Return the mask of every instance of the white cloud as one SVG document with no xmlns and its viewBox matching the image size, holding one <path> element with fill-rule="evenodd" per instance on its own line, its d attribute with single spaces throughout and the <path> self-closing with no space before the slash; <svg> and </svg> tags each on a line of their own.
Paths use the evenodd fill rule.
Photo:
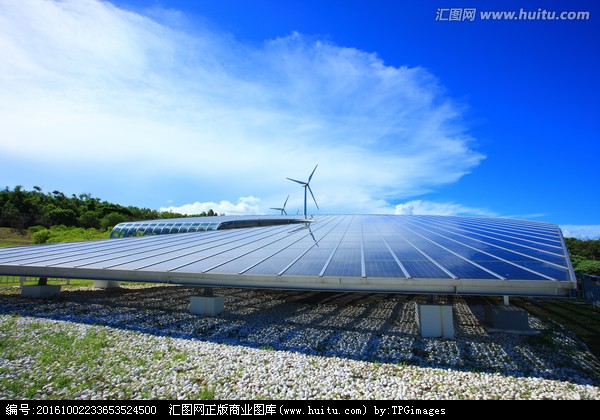
<svg viewBox="0 0 600 420">
<path fill-rule="evenodd" d="M 395 210 L 395 214 L 404 215 L 432 215 L 455 216 L 472 216 L 495 217 L 499 217 L 498 214 L 485 209 L 469 207 L 455 203 L 438 202 L 423 200 L 415 200 L 396 205 Z"/>
<path fill-rule="evenodd" d="M 173 189 L 191 190 L 201 183 L 203 200 L 216 202 L 251 195 L 263 199 L 246 210 L 267 212 L 290 193 L 289 208 L 303 207 L 303 190 L 284 178 L 304 179 L 318 162 L 319 168 L 311 184 L 322 212 L 394 212 L 389 202 L 422 194 L 462 178 L 485 157 L 472 149 L 472 141 L 461 118 L 462 108 L 447 98 L 435 78 L 425 69 L 387 66 L 377 55 L 294 33 L 251 47 L 200 23 L 172 24 L 179 21 L 175 12 L 152 11 L 152 18 L 114 7 L 111 3 L 88 0 L 47 1 L 9 0 L 0 5 L 0 154 L 15 162 L 26 162 L 49 183 L 57 166 L 78 166 L 77 182 L 101 195 L 103 185 L 118 185 L 135 195 L 135 183 L 169 183 Z M 162 204 L 172 193 L 160 190 L 155 193 Z"/>
<path fill-rule="evenodd" d="M 180 206 L 170 206 L 160 208 L 160 211 L 167 211 L 177 213 L 190 215 L 199 214 L 213 210 L 216 214 L 238 215 L 261 214 L 259 205 L 261 200 L 255 197 L 250 196 L 248 197 L 240 197 L 237 203 L 232 203 L 228 201 L 212 202 L 196 202 L 192 204 L 187 204 Z"/>
<path fill-rule="evenodd" d="M 560 227 L 564 237 L 573 237 L 579 239 L 586 240 L 591 239 L 595 240 L 600 239 L 600 225 L 561 225 Z"/>
</svg>

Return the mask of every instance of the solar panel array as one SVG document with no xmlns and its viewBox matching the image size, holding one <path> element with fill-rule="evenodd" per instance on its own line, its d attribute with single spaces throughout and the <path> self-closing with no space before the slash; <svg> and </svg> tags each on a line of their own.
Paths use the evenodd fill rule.
<svg viewBox="0 0 600 420">
<path fill-rule="evenodd" d="M 0 274 L 163 282 L 211 286 L 294 288 L 302 289 L 430 293 L 568 295 L 575 284 L 575 278 L 560 229 L 551 223 L 507 219 L 439 216 L 351 215 L 316 216 L 310 223 L 261 226 L 257 227 L 61 244 L 0 249 Z M 173 221 L 158 221 L 165 226 Z"/>
</svg>

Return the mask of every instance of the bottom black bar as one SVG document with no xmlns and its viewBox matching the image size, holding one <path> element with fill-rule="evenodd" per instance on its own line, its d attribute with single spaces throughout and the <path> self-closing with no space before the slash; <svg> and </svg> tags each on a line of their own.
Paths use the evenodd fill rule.
<svg viewBox="0 0 600 420">
<path fill-rule="evenodd" d="M 0 401 L 0 413 L 6 417 L 27 416 L 36 416 L 129 415 L 166 417 L 197 416 L 259 416 L 274 417 L 303 416 L 307 415 L 316 416 L 346 415 L 387 417 L 392 416 L 429 416 L 427 417 L 462 415 L 465 409 L 473 404 L 487 404 L 486 401 L 453 400 L 439 401 L 358 401 L 354 400 L 310 401 L 170 401 L 163 400 L 133 401 Z M 540 405 L 536 405 L 536 410 L 540 409 Z M 554 408 L 546 405 L 549 410 Z"/>
</svg>

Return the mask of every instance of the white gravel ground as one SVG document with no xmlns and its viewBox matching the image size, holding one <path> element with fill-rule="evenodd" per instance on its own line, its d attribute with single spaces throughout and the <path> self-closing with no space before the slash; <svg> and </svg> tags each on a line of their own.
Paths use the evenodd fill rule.
<svg viewBox="0 0 600 420">
<path fill-rule="evenodd" d="M 0 399 L 22 399 L 25 391 L 6 385 L 26 377 L 33 385 L 40 384 L 30 399 L 196 399 L 206 397 L 217 399 L 378 399 L 386 400 L 511 399 L 600 399 L 598 360 L 571 334 L 558 325 L 530 316 L 530 326 L 537 333 L 533 335 L 490 332 L 483 323 L 484 308 L 481 299 L 454 297 L 455 337 L 451 339 L 424 338 L 419 335 L 415 320 L 417 303 L 427 299 L 421 296 L 226 289 L 216 289 L 216 293 L 225 295 L 225 312 L 215 317 L 193 315 L 188 312 L 189 298 L 201 289 L 172 286 L 128 286 L 120 289 L 104 290 L 85 288 L 64 290 L 59 297 L 43 300 L 22 299 L 16 290 L 0 293 L 0 340 L 21 340 L 33 347 L 45 331 L 57 337 L 68 337 L 75 344 L 91 335 L 102 337 L 103 346 L 91 360 L 81 361 L 75 352 L 62 363 L 43 363 L 44 356 L 0 345 Z"/>
</svg>

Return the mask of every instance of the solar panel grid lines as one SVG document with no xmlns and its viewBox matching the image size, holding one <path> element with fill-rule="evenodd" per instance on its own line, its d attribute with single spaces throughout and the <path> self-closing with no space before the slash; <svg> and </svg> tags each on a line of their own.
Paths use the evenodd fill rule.
<svg viewBox="0 0 600 420">
<path fill-rule="evenodd" d="M 531 234 L 526 235 L 522 232 L 527 230 L 522 228 L 522 231 L 516 230 L 512 224 L 510 228 L 501 229 L 497 227 L 502 224 L 478 224 L 460 221 L 460 230 L 467 230 L 486 232 L 494 235 L 493 239 L 502 240 L 498 237 L 507 237 L 513 239 L 517 239 L 529 242 L 546 247 L 560 249 L 560 242 L 548 233 L 543 233 L 543 234 L 536 230 L 528 230 L 531 232 L 535 232 L 536 236 Z M 449 221 L 445 220 L 435 220 L 434 223 L 443 224 L 449 224 Z M 455 217 L 450 219 L 456 220 Z M 465 226 L 469 226 L 468 230 Z M 545 240 L 545 242 L 541 242 L 539 241 Z M 530 239 L 532 238 L 537 240 Z"/>
<path fill-rule="evenodd" d="M 28 264 L 34 264 L 64 258 L 64 255 L 76 256 L 83 255 L 87 255 L 97 250 L 105 250 L 107 246 L 103 243 L 97 246 L 89 247 L 87 243 L 83 242 L 76 242 L 74 247 L 63 246 L 53 246 L 54 244 L 48 244 L 40 245 L 38 246 L 48 252 L 33 253 L 33 259 L 30 254 L 22 253 L 20 258 L 1 261 L 0 262 L 13 262 L 22 260 L 26 260 Z M 75 248 L 79 251 L 74 253 L 69 250 Z M 55 244 L 59 245 L 63 244 Z"/>
<path fill-rule="evenodd" d="M 474 247 L 468 245 L 460 241 L 448 237 L 444 237 L 461 245 L 465 246 L 472 249 L 476 251 L 490 256 L 498 260 L 516 267 L 523 270 L 528 271 L 538 276 L 545 278 L 549 280 L 556 280 L 555 278 L 531 269 L 526 267 L 522 265 L 497 256 L 493 254 Z M 510 249 L 497 246 L 498 248 L 523 256 L 530 258 L 534 258 L 522 253 L 520 253 Z M 443 236 L 432 231 L 431 233 Z M 486 262 L 481 264 L 490 265 Z M 494 247 L 496 245 L 490 244 Z M 458 236 L 464 236 L 463 234 Z M 487 242 L 481 242 L 487 244 Z"/>
<path fill-rule="evenodd" d="M 441 222 L 435 222 L 434 220 L 433 224 L 445 226 L 449 229 L 458 230 L 468 232 L 474 235 L 492 239 L 499 241 L 505 242 L 511 244 L 529 248 L 537 250 L 543 252 L 552 253 L 556 255 L 560 255 L 553 251 L 548 250 L 543 248 L 554 248 L 558 251 L 562 251 L 562 246 L 557 246 L 546 243 L 535 241 L 514 236 L 497 233 L 496 232 L 496 236 L 492 236 L 475 232 L 472 231 L 477 231 L 490 232 L 483 229 L 479 229 L 473 228 L 470 230 L 463 228 L 459 229 L 455 227 L 450 226 Z M 497 237 L 500 236 L 507 237 L 513 239 L 517 238 L 533 244 L 538 245 L 537 247 L 516 242 L 512 241 L 505 240 Z"/>
<path fill-rule="evenodd" d="M 253 253 L 265 247 L 275 243 L 279 242 L 283 239 L 287 239 L 287 235 L 281 237 L 277 237 L 273 240 L 261 246 L 252 248 L 247 251 L 233 257 L 227 260 L 214 265 L 201 271 L 203 273 L 214 270 L 214 269 L 230 262 L 238 259 L 243 256 Z M 278 252 L 279 252 L 286 247 L 280 248 Z M 275 235 L 270 235 L 269 238 L 271 238 Z M 238 274 L 242 274 L 239 271 Z M 252 242 L 258 242 L 254 241 Z"/>
<path fill-rule="evenodd" d="M 360 227 L 361 228 L 360 233 L 360 240 L 361 262 L 361 275 L 362 279 L 367 277 L 366 268 L 365 258 L 364 239 L 364 233 L 362 220 L 363 220 L 361 217 L 360 222 L 361 222 Z"/>
<path fill-rule="evenodd" d="M 411 276 L 406 269 L 402 263 L 398 258 L 386 240 L 382 236 L 382 239 L 385 245 L 396 263 L 400 268 L 406 278 L 411 278 Z"/>
<path fill-rule="evenodd" d="M 210 242 L 206 236 L 188 237 L 183 237 L 177 238 L 173 236 L 150 236 L 131 238 L 122 238 L 119 240 L 110 240 L 105 242 L 104 247 L 107 251 L 102 253 L 96 253 L 93 258 L 88 257 L 71 260 L 65 260 L 52 265 L 63 265 L 77 261 L 86 261 L 85 263 L 74 266 L 77 267 L 83 267 L 93 265 L 107 261 L 113 261 L 142 254 L 143 257 L 131 259 L 127 258 L 126 262 L 114 263 L 100 267 L 106 269 L 122 265 L 135 260 L 151 258 L 154 256 L 163 254 L 165 248 L 173 244 L 179 249 L 187 249 L 190 243 L 198 242 L 199 238 L 201 242 Z M 100 257 L 105 257 L 110 255 L 113 257 L 105 258 L 97 258 Z M 121 249 L 128 250 L 122 254 Z M 148 251 L 155 251 L 157 252 L 148 254 Z"/>
<path fill-rule="evenodd" d="M 147 244 L 138 243 L 133 243 L 126 247 L 127 252 L 123 253 L 118 250 L 123 247 L 116 248 L 106 246 L 107 251 L 102 253 L 95 254 L 93 258 L 88 257 L 62 261 L 51 265 L 63 265 L 72 263 L 78 261 L 86 261 L 83 263 L 74 266 L 76 267 L 83 267 L 97 264 L 108 261 L 114 262 L 111 264 L 100 267 L 106 269 L 124 264 L 122 263 L 114 263 L 115 260 L 123 259 L 127 258 L 127 261 L 132 261 L 129 257 L 144 255 L 142 258 L 148 258 L 153 255 L 160 255 L 167 246 L 172 243 L 179 249 L 187 249 L 190 243 L 194 243 L 194 238 L 187 238 L 183 241 L 163 240 L 164 241 L 155 240 L 149 240 Z"/>
<path fill-rule="evenodd" d="M 411 278 L 406 269 L 392 249 L 390 245 L 385 239 L 383 231 L 383 227 L 389 227 L 389 223 L 383 223 L 380 225 L 369 223 L 368 219 L 363 218 L 361 226 L 363 227 L 362 236 L 363 253 L 365 261 L 365 277 L 379 277 L 392 276 L 400 278 Z"/>
<path fill-rule="evenodd" d="M 398 236 L 405 240 L 408 244 L 414 248 L 421 254 L 425 257 L 432 263 L 445 273 L 451 278 L 458 279 L 458 277 L 445 267 L 429 255 L 423 250 L 415 245 L 412 240 L 407 239 L 405 234 L 400 233 L 400 229 L 405 228 L 403 225 L 398 223 L 397 226 L 399 230 L 395 232 Z"/>
<path fill-rule="evenodd" d="M 290 253 L 295 253 L 294 249 L 297 244 L 300 248 L 304 242 L 307 242 L 309 249 L 315 246 L 325 235 L 321 236 L 320 232 L 324 229 L 331 223 L 336 220 L 332 218 L 329 218 L 319 223 L 317 227 L 313 228 L 314 224 L 312 222 L 306 226 L 289 230 L 289 226 L 285 226 L 288 237 L 282 237 L 279 241 L 275 241 L 253 249 L 228 261 L 224 261 L 218 266 L 224 266 L 226 272 L 228 267 L 232 272 L 237 270 L 237 274 L 242 274 L 254 268 L 277 255 L 283 253 L 287 250 L 290 250 Z M 244 263 L 241 260 L 242 269 L 234 269 L 226 266 L 231 265 L 236 261 L 245 258 L 254 252 L 264 252 L 271 248 L 275 250 L 271 254 L 257 262 L 253 260 L 248 267 L 249 262 Z M 281 246 L 276 248 L 271 245 L 281 243 Z M 316 239 L 315 235 L 320 236 L 319 240 Z M 297 236 L 297 240 L 292 238 Z"/>
<path fill-rule="evenodd" d="M 443 237 L 459 244 L 475 250 L 482 253 L 493 257 L 501 261 L 506 263 L 511 264 L 524 270 L 529 271 L 535 274 L 550 280 L 556 280 L 555 278 L 531 269 L 524 266 L 497 256 L 492 253 L 489 253 L 480 249 L 473 247 L 462 242 L 440 234 L 430 230 L 425 229 L 432 233 Z M 532 259 L 540 261 L 546 264 L 552 265 L 562 269 L 567 269 L 567 266 L 561 265 L 520 252 L 483 241 L 479 241 L 482 243 L 522 256 Z M 460 234 L 455 233 L 456 235 L 471 239 L 467 236 Z"/>
<path fill-rule="evenodd" d="M 213 243 L 216 242 L 216 238 L 207 237 L 201 233 L 196 235 L 190 234 L 190 239 L 181 246 L 170 247 L 169 243 L 165 243 L 161 239 L 163 238 L 154 237 L 160 246 L 155 252 L 150 254 L 146 253 L 142 254 L 137 253 L 131 254 L 125 254 L 110 260 L 114 263 L 101 267 L 104 269 L 109 269 L 121 266 L 125 266 L 142 261 L 151 259 L 159 256 L 164 259 L 166 254 L 177 253 L 176 258 L 180 258 L 188 255 L 192 255 L 203 249 L 210 249 Z M 183 250 L 187 251 L 180 255 L 178 252 Z M 134 256 L 138 256 L 135 258 L 123 258 L 125 257 Z M 139 270 L 139 266 L 133 268 Z"/>
<path fill-rule="evenodd" d="M 318 241 L 315 239 L 314 234 L 311 229 L 312 229 L 310 224 L 306 224 L 305 226 L 299 229 L 294 229 L 293 233 L 301 232 L 301 229 L 305 229 L 307 233 L 290 243 L 281 248 L 278 249 L 261 259 L 239 271 L 238 274 L 242 274 L 246 272 L 264 262 L 294 245 L 311 236 L 314 242 L 313 246 L 318 245 Z"/>
<path fill-rule="evenodd" d="M 349 224 L 348 224 L 345 229 L 342 235 L 341 235 L 334 248 L 331 252 L 328 258 L 319 273 L 319 277 L 323 277 L 326 270 L 331 262 L 345 235 L 348 230 L 349 226 Z"/>
<path fill-rule="evenodd" d="M 494 255 L 499 256 L 503 255 L 507 258 L 513 257 L 517 254 L 527 258 L 527 260 L 534 259 L 555 263 L 563 266 L 565 261 L 564 256 L 553 253 L 548 253 L 534 248 L 518 246 L 518 244 L 512 245 L 502 242 L 495 241 L 485 238 L 468 235 L 464 235 L 458 232 L 446 230 L 438 228 L 433 228 L 438 232 L 443 232 L 443 236 L 457 240 L 461 243 L 465 244 L 482 251 L 494 252 Z"/>
<path fill-rule="evenodd" d="M 144 253 L 147 255 L 147 251 L 156 249 L 159 250 L 164 249 L 164 246 L 173 243 L 183 248 L 187 246 L 188 243 L 193 242 L 194 238 L 178 238 L 165 236 L 161 238 L 157 237 L 145 236 L 147 237 L 125 238 L 118 240 L 102 240 L 98 246 L 89 247 L 87 242 L 83 242 L 71 243 L 81 252 L 69 253 L 70 256 L 80 258 L 68 259 L 63 259 L 60 261 L 47 266 L 60 265 L 65 265 L 77 261 L 88 261 L 83 264 L 75 266 L 77 267 L 89 265 L 104 261 L 113 261 L 116 255 L 121 258 Z M 39 260 L 30 260 L 29 264 L 40 262 Z M 109 258 L 98 258 L 110 255 L 114 256 Z M 104 252 L 93 252 L 97 250 L 101 250 Z M 125 254 L 121 250 L 126 250 Z"/>
<path fill-rule="evenodd" d="M 340 277 L 340 276 L 361 278 L 361 268 L 360 251 L 359 247 L 352 249 L 341 249 L 339 246 L 333 259 L 329 263 L 322 277 Z"/>
<path fill-rule="evenodd" d="M 444 271 L 435 264 L 431 262 L 429 258 L 425 255 L 396 229 L 393 229 L 393 224 L 388 224 L 387 231 L 380 230 L 381 237 L 392 252 L 393 258 L 401 261 L 400 265 L 404 274 L 409 278 L 437 277 L 452 278 L 448 273 Z"/>
<path fill-rule="evenodd" d="M 0 263 L 10 262 L 22 260 L 31 260 L 31 257 L 40 256 L 51 256 L 67 252 L 72 248 L 79 250 L 84 246 L 88 250 L 104 248 L 104 240 L 92 243 L 86 242 L 77 242 L 54 244 L 23 246 L 2 249 L 2 254 L 0 257 Z"/>
<path fill-rule="evenodd" d="M 229 272 L 239 272 L 240 269 L 248 265 L 248 264 L 241 266 L 235 261 L 253 252 L 258 252 L 259 254 L 270 247 L 273 243 L 265 242 L 260 242 L 252 241 L 253 242 L 246 241 L 238 246 L 223 250 L 224 251 L 217 254 L 222 256 L 214 265 L 222 266 L 226 267 L 235 265 L 237 268 L 233 269 L 230 271 L 226 269 L 222 271 Z M 252 229 L 262 229 L 266 232 L 265 241 L 271 235 L 274 229 L 281 230 L 286 234 L 279 238 L 284 244 L 287 240 L 285 235 L 289 235 L 290 231 L 290 224 L 276 226 L 256 228 Z M 198 266 L 189 267 L 202 272 L 210 268 L 214 269 L 216 267 L 207 265 L 202 267 Z M 235 249 L 245 249 L 247 250 L 234 256 Z M 192 264 L 196 264 L 206 257 L 191 262 Z M 257 243 L 254 245 L 250 245 L 254 242 Z M 175 269 L 179 270 L 180 266 Z M 225 255 L 227 254 L 232 254 L 229 256 Z M 277 244 L 277 241 L 272 242 Z M 207 257 L 213 257 L 215 255 Z"/>
<path fill-rule="evenodd" d="M 315 269 L 315 276 L 319 273 L 319 267 L 326 261 L 327 257 L 324 253 L 333 242 L 329 238 L 333 238 L 338 227 L 346 220 L 348 216 L 337 216 L 334 220 L 335 222 L 331 228 L 323 235 L 319 241 L 319 249 L 316 253 L 317 257 L 314 255 L 316 250 L 315 246 L 317 243 L 311 245 L 276 274 L 280 276 L 292 274 L 294 270 L 303 271 L 299 268 L 298 264 L 305 266 L 311 266 L 311 270 Z M 303 258 L 309 261 L 304 261 L 300 262 Z M 312 257 L 312 258 L 305 257 L 307 255 Z M 323 263 L 319 264 L 320 259 Z"/>
<path fill-rule="evenodd" d="M 212 250 L 224 248 L 218 251 L 208 254 L 176 266 L 166 269 L 166 271 L 173 272 L 185 267 L 216 256 L 248 245 L 249 244 L 260 241 L 271 234 L 270 229 L 262 227 L 263 228 L 251 229 L 240 229 L 240 231 L 245 232 L 244 241 L 240 243 L 238 237 L 236 240 L 228 241 L 216 241 L 212 248 L 207 248 Z M 150 264 L 145 265 L 137 268 L 137 270 L 145 269 L 146 268 L 181 258 L 181 256 L 176 256 L 172 258 L 166 259 Z M 278 234 L 285 233 L 285 229 L 290 227 L 286 225 L 281 225 L 270 227 Z M 223 231 L 215 231 L 215 236 L 219 237 L 221 232 L 227 232 L 227 230 Z M 226 247 L 226 245 L 238 243 L 237 245 L 230 247 Z M 198 233 L 198 235 L 203 235 L 203 233 Z"/>
<path fill-rule="evenodd" d="M 455 256 L 478 268 L 484 271 L 501 280 L 507 280 L 507 278 L 479 264 L 475 262 L 470 259 L 463 256 L 458 253 L 453 251 L 447 247 L 444 246 L 430 238 L 428 238 L 418 233 L 413 231 L 416 234 L 431 242 L 437 246 L 441 248 Z M 430 232 L 432 232 L 427 229 L 423 229 Z"/>
</svg>

